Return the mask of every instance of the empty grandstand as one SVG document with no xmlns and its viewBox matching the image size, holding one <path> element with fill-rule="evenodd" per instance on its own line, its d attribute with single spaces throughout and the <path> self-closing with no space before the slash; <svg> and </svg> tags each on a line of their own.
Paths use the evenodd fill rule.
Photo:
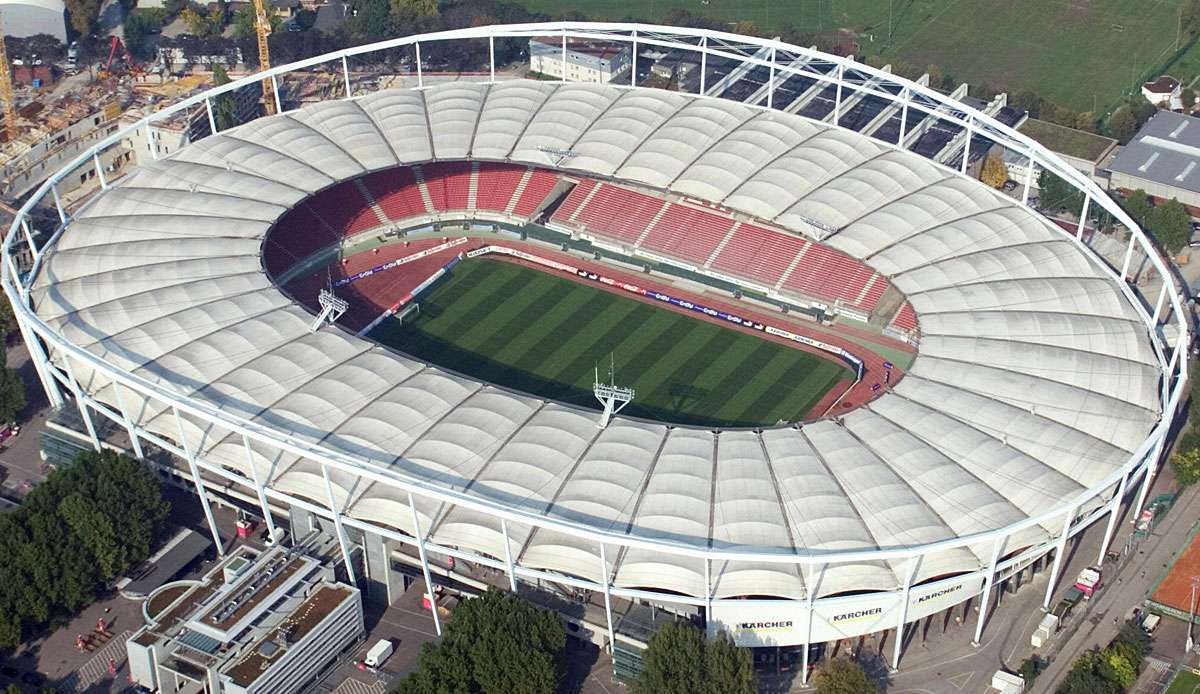
<svg viewBox="0 0 1200 694">
<path fill-rule="evenodd" d="M 436 83 L 418 72 L 418 89 L 357 90 L 347 69 L 347 98 L 316 103 L 207 137 L 110 183 L 86 205 L 62 212 L 62 231 L 32 227 L 31 207 L 56 200 L 53 177 L 23 208 L 5 240 L 4 284 L 50 400 L 114 420 L 139 455 L 148 442 L 185 460 L 203 500 L 217 485 L 324 520 L 344 548 L 359 541 L 389 597 L 391 558 L 418 567 L 423 577 L 482 569 L 515 591 L 537 583 L 575 600 L 604 643 L 625 644 L 620 616 L 634 602 L 693 614 L 747 646 L 808 644 L 895 630 L 973 599 L 982 606 L 970 629 L 978 640 L 999 584 L 1022 570 L 1046 569 L 1056 585 L 1067 540 L 1102 519 L 1108 541 L 1118 506 L 1128 495 L 1140 507 L 1157 466 L 1186 380 L 1185 313 L 1166 265 L 1134 222 L 1089 180 L 999 120 L 946 95 L 849 60 L 778 42 L 702 30 L 565 23 L 473 28 L 353 49 L 358 56 L 438 41 L 550 36 L 631 44 L 630 86 L 492 79 Z M 675 426 L 618 415 L 602 428 L 596 411 L 491 385 L 385 347 L 313 316 L 342 298 L 329 264 L 340 262 L 342 278 L 482 234 L 508 248 L 541 248 L 549 260 L 597 275 L 611 267 L 667 290 L 678 285 L 725 305 L 801 320 L 851 341 L 873 330 L 917 346 L 905 378 L 889 383 L 882 357 L 864 367 L 880 386 L 866 403 L 815 421 L 742 430 Z M 1098 231 L 1059 228 L 1026 204 L 1026 189 L 1007 196 L 970 177 L 970 162 L 992 146 L 1007 149 L 1083 190 L 1086 205 L 1106 209 L 1128 233 L 1115 261 L 1096 252 Z M 702 67 L 676 91 L 640 87 L 645 46 L 722 64 L 718 72 Z M 1135 253 L 1159 288 L 1146 301 L 1129 282 Z M 898 124 L 891 140 L 853 130 L 842 119 Z M 257 74 L 171 108 L 201 107 L 215 94 L 263 79 Z M 349 306 L 341 321 L 371 320 L 376 309 Z M 385 293 L 389 269 L 363 279 Z M 346 59 L 336 52 L 308 64 Z M 894 638 L 896 665 L 905 639 Z"/>
</svg>

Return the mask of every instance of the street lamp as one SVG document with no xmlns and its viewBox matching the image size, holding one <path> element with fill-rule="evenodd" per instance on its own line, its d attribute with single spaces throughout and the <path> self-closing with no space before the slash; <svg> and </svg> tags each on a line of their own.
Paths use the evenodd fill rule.
<svg viewBox="0 0 1200 694">
<path fill-rule="evenodd" d="M 1191 591 L 1189 615 L 1188 630 L 1186 645 L 1186 652 L 1191 653 L 1193 646 L 1193 640 L 1192 633 L 1195 616 L 1196 596 L 1197 587 L 1200 586 L 1200 576 L 1194 575 L 1191 580 Z"/>
</svg>

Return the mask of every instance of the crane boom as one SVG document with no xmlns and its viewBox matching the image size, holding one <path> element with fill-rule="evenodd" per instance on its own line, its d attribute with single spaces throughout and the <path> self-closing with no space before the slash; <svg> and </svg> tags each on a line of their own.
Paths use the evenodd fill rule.
<svg viewBox="0 0 1200 694">
<path fill-rule="evenodd" d="M 271 26 L 267 17 L 264 0 L 253 0 L 256 14 L 256 20 L 255 27 L 257 36 L 260 70 L 266 70 L 270 68 L 270 62 L 268 38 L 271 32 Z M 262 80 L 263 100 L 264 107 L 268 115 L 275 113 L 278 109 L 278 104 L 275 103 L 273 83 L 269 77 Z"/>
<path fill-rule="evenodd" d="M 3 102 L 5 124 L 4 125 L 7 137 L 7 141 L 12 142 L 17 138 L 17 119 L 11 69 L 3 39 L 4 33 L 2 24 L 0 24 L 0 98 Z"/>
</svg>

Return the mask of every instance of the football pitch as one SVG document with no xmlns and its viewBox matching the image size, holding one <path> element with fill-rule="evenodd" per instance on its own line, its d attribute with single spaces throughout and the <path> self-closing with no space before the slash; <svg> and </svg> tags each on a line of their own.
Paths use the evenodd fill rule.
<svg viewBox="0 0 1200 694">
<path fill-rule="evenodd" d="M 370 337 L 418 358 L 498 385 L 571 404 L 599 408 L 591 392 L 597 365 L 604 379 L 612 356 L 618 385 L 636 388 L 636 398 L 622 413 L 680 424 L 711 426 L 761 426 L 803 419 L 828 390 L 853 376 L 847 367 L 780 343 L 526 267 L 495 260 L 475 259 L 458 263 L 449 277 L 421 296 L 419 314 L 402 324 L 397 318 L 384 321 Z"/>
</svg>

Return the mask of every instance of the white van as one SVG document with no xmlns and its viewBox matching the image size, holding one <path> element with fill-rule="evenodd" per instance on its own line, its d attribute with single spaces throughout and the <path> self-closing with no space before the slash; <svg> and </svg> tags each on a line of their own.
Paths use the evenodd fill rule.
<svg viewBox="0 0 1200 694">
<path fill-rule="evenodd" d="M 364 664 L 368 667 L 373 668 L 379 668 L 393 652 L 394 648 L 392 642 L 388 639 L 381 639 L 370 648 L 364 660 Z"/>
<path fill-rule="evenodd" d="M 1159 625 L 1161 618 L 1158 614 L 1147 614 L 1142 622 L 1142 627 L 1146 634 L 1153 634 Z"/>
</svg>

